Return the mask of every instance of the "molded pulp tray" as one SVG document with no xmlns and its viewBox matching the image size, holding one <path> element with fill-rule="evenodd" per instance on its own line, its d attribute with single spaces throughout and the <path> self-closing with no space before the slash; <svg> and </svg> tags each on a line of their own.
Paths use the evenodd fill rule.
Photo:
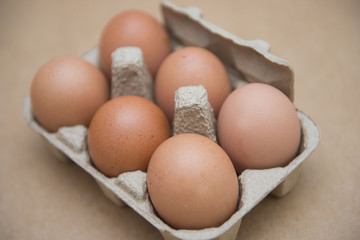
<svg viewBox="0 0 360 240">
<path fill-rule="evenodd" d="M 236 238 L 242 217 L 254 207 L 271 192 L 276 196 L 283 196 L 294 186 L 299 172 L 301 163 L 314 151 L 319 143 L 320 133 L 314 122 L 301 111 L 297 110 L 298 116 L 301 124 L 302 136 L 299 154 L 286 167 L 282 167 L 262 170 L 246 170 L 238 177 L 241 191 L 238 209 L 225 223 L 218 227 L 199 230 L 177 230 L 170 227 L 156 215 L 149 199 L 146 186 L 146 173 L 139 171 L 124 173 L 115 178 L 108 178 L 97 170 L 92 163 L 88 153 L 86 144 L 87 130 L 84 126 L 64 127 L 55 133 L 50 133 L 40 126 L 34 117 L 31 108 L 31 102 L 29 97 L 24 101 L 23 114 L 29 127 L 44 137 L 60 159 L 69 159 L 77 164 L 91 175 L 99 184 L 106 195 L 118 205 L 127 204 L 160 231 L 165 239 L 227 239 L 231 240 Z M 249 82 L 261 82 L 272 85 L 282 91 L 293 101 L 294 92 L 293 85 L 293 72 L 290 65 L 285 61 L 269 53 L 269 44 L 261 40 L 245 41 L 201 19 L 201 10 L 197 8 L 180 8 L 167 1 L 162 1 L 162 7 L 165 25 L 171 37 L 174 49 L 189 45 L 197 46 L 205 48 L 216 54 L 226 66 L 234 88 L 238 87 Z M 86 53 L 83 57 L 98 67 L 98 51 L 96 47 Z"/>
</svg>

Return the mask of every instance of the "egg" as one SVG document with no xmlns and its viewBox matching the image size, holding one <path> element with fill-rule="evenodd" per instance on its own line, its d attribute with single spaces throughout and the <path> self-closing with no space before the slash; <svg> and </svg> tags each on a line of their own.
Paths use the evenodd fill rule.
<svg viewBox="0 0 360 240">
<path fill-rule="evenodd" d="M 111 77 L 111 55 L 114 50 L 120 47 L 126 47 L 130 46 L 135 47 L 139 47 L 142 51 L 144 58 L 144 60 L 152 76 L 155 77 L 157 71 L 160 64 L 163 60 L 171 51 L 170 39 L 164 27 L 152 16 L 145 12 L 137 10 L 127 10 L 116 15 L 110 20 L 104 28 L 101 35 L 99 45 L 99 49 L 100 65 L 109 80 Z"/>
<path fill-rule="evenodd" d="M 212 53 L 205 49 L 197 47 L 185 47 L 170 54 L 163 62 L 160 66 L 155 83 L 155 96 L 157 104 L 161 107 L 167 116 L 170 122 L 172 122 L 174 117 L 174 108 L 175 104 L 174 100 L 175 92 L 179 87 L 188 86 L 196 86 L 201 85 L 206 89 L 211 107 L 212 107 L 216 118 L 222 104 L 222 103 L 231 91 L 231 84 L 225 68 L 221 61 Z"/>
<path fill-rule="evenodd" d="M 146 172 L 149 160 L 157 147 L 171 135 L 170 127 L 166 117 L 159 107 L 150 101 L 141 97 L 128 95 L 115 98 L 107 102 L 97 111 L 92 120 L 88 132 L 88 148 L 92 161 L 99 171 L 109 177 L 115 177 L 124 172 L 139 170 Z"/>
<path fill-rule="evenodd" d="M 33 78 L 31 86 L 30 95 L 33 112 L 38 122 L 46 129 L 51 132 L 56 132 L 59 127 L 66 126 L 83 125 L 88 127 L 92 117 L 95 113 L 97 109 L 109 99 L 109 85 L 103 73 L 93 65 L 86 61 L 78 57 L 72 56 L 65 56 L 52 59 L 40 67 Z"/>
<path fill-rule="evenodd" d="M 147 183 L 149 195 L 152 203 L 157 213 L 167 224 L 176 229 L 201 229 L 211 227 L 217 227 L 224 223 L 236 210 L 239 197 L 239 187 L 236 173 L 230 159 L 221 147 L 213 141 L 206 137 L 196 134 L 188 133 L 174 136 L 163 142 L 156 150 L 151 158 L 147 174 Z"/>
<path fill-rule="evenodd" d="M 231 159 L 238 173 L 240 173 L 246 169 L 263 169 L 283 166 L 289 163 L 296 155 L 299 148 L 301 133 L 300 125 L 295 108 L 291 101 L 279 90 L 269 85 L 260 83 L 250 83 L 235 90 L 228 96 L 223 105 L 219 115 L 217 129 L 218 139 L 221 146 L 227 153 Z"/>
</svg>

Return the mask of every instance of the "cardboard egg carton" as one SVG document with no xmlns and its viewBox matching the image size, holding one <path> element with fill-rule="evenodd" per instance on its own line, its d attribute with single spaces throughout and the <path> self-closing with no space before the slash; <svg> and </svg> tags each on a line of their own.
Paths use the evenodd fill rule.
<svg viewBox="0 0 360 240">
<path fill-rule="evenodd" d="M 62 127 L 55 133 L 48 133 L 36 120 L 31 109 L 31 101 L 29 97 L 24 100 L 23 114 L 29 127 L 42 136 L 59 159 L 74 162 L 91 175 L 97 182 L 107 197 L 119 206 L 127 205 L 143 217 L 160 231 L 165 240 L 178 239 L 195 239 L 199 240 L 214 239 L 235 240 L 242 218 L 265 197 L 270 193 L 276 196 L 284 196 L 295 184 L 300 171 L 301 164 L 316 148 L 319 142 L 320 136 L 319 130 L 311 119 L 299 110 L 297 112 L 301 125 L 301 143 L 298 155 L 286 167 L 282 167 L 260 170 L 246 170 L 238 177 L 240 188 L 239 204 L 237 210 L 228 220 L 218 227 L 196 230 L 179 230 L 171 228 L 157 216 L 151 203 L 148 195 L 146 183 L 146 173 L 138 171 L 124 173 L 114 178 L 108 178 L 96 169 L 90 158 L 87 148 L 87 128 L 81 125 L 70 127 Z M 171 37 L 174 49 L 189 45 L 204 47 L 217 55 L 226 67 L 234 89 L 248 82 L 260 82 L 272 85 L 282 91 L 293 101 L 294 94 L 293 83 L 293 72 L 290 65 L 285 61 L 269 53 L 269 44 L 262 40 L 248 41 L 243 40 L 221 29 L 202 19 L 200 8 L 180 8 L 167 1 L 162 1 L 162 7 L 165 25 Z M 216 122 L 210 104 L 208 103 L 206 90 L 201 86 L 191 86 L 178 89 L 175 99 L 175 116 L 173 124 L 173 135 L 188 132 L 193 132 L 204 135 L 216 141 Z M 120 48 L 113 53 L 112 80 L 111 98 L 123 95 L 130 94 L 141 96 L 153 100 L 153 88 L 151 78 L 144 63 L 141 50 L 134 48 Z M 82 57 L 99 68 L 98 50 L 96 46 Z"/>
</svg>

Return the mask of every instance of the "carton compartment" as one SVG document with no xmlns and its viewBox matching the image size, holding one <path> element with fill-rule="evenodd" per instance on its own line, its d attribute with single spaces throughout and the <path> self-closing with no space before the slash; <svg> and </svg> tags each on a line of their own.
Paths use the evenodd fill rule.
<svg viewBox="0 0 360 240">
<path fill-rule="evenodd" d="M 320 134 L 318 129 L 313 121 L 298 109 L 297 111 L 302 133 L 301 144 L 298 155 L 287 166 L 261 170 L 246 170 L 238 177 L 240 189 L 239 205 L 237 211 L 224 223 L 220 227 L 197 230 L 180 230 L 172 229 L 157 216 L 149 199 L 146 184 L 146 173 L 139 171 L 124 173 L 115 178 L 109 178 L 97 170 L 92 163 L 86 145 L 87 130 L 84 126 L 62 127 L 55 133 L 49 133 L 37 123 L 31 109 L 31 101 L 28 96 L 24 101 L 23 114 L 29 127 L 42 136 L 47 141 L 58 158 L 76 163 L 94 178 L 106 196 L 118 206 L 129 206 L 159 230 L 165 239 L 235 239 L 243 216 L 247 213 L 272 191 L 275 196 L 283 196 L 293 187 L 299 174 L 301 164 L 316 148 L 319 142 Z M 245 41 L 207 22 L 201 18 L 201 10 L 197 8 L 180 8 L 167 1 L 162 1 L 162 8 L 166 27 L 170 34 L 174 50 L 187 45 L 192 45 L 205 48 L 216 54 L 226 66 L 234 89 L 248 82 L 261 82 L 269 84 L 281 90 L 293 101 L 293 72 L 291 66 L 285 61 L 269 53 L 269 44 L 262 40 L 250 41 Z M 195 132 L 206 136 L 216 141 L 216 121 L 213 115 L 211 107 L 207 100 L 206 90 L 200 86 L 190 86 L 179 89 L 176 94 L 176 102 L 175 119 L 173 123 L 173 135 L 185 132 Z M 142 53 L 136 48 L 119 48 L 113 54 L 113 68 L 112 97 L 128 94 L 138 95 L 153 100 L 152 82 L 142 58 Z M 95 47 L 84 54 L 84 58 L 99 68 L 98 49 Z M 197 120 L 197 116 L 201 116 L 202 121 Z"/>
</svg>

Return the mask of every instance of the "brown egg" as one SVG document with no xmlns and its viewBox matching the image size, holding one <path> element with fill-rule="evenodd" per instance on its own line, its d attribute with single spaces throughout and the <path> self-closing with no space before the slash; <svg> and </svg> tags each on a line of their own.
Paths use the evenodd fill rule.
<svg viewBox="0 0 360 240">
<path fill-rule="evenodd" d="M 300 142 L 300 125 L 295 108 L 290 100 L 279 90 L 267 84 L 255 83 L 251 83 L 234 90 L 225 101 L 221 109 L 218 120 L 217 130 L 219 143 L 229 156 L 233 162 L 238 173 L 246 169 L 261 169 L 284 166 L 295 157 L 298 151 Z"/>
<path fill-rule="evenodd" d="M 208 138 L 200 135 L 190 133 L 177 135 L 163 142 L 154 153 L 150 161 L 147 176 L 147 184 L 149 193 L 152 203 L 158 214 L 167 224 L 176 229 L 199 229 L 219 226 L 227 220 L 236 211 L 239 195 L 239 187 L 236 173 L 230 159 L 220 146 Z"/>
<path fill-rule="evenodd" d="M 41 125 L 49 131 L 53 132 L 57 131 L 59 127 L 66 126 L 72 126 L 80 124 L 84 125 L 88 127 L 92 117 L 98 108 L 109 99 L 109 87 L 105 77 L 101 71 L 93 65 L 86 61 L 78 57 L 69 56 L 67 57 L 60 57 L 49 61 L 40 68 L 35 75 L 32 81 L 30 96 L 34 114 Z"/>
<path fill-rule="evenodd" d="M 122 96 L 111 100 L 104 104 L 95 114 L 91 122 L 88 133 L 88 147 L 91 158 L 98 170 L 109 177 L 115 177 L 124 172 L 139 170 L 146 172 L 149 160 L 157 147 L 170 136 L 170 127 L 166 117 L 159 107 L 150 101 L 144 98 L 136 96 Z"/>
<path fill-rule="evenodd" d="M 195 86 L 202 85 L 207 91 L 209 101 L 214 111 L 215 116 L 217 117 L 222 103 L 231 91 L 231 84 L 225 68 L 219 59 L 211 52 L 202 48 L 196 47 L 186 47 L 172 53 L 164 60 L 159 69 L 155 83 L 155 95 L 157 104 L 161 107 L 171 122 L 173 121 L 174 109 L 175 104 L 174 100 L 175 92 L 179 87 L 186 86 Z"/>
<path fill-rule="evenodd" d="M 111 55 L 113 51 L 120 47 L 125 47 L 129 46 L 138 47 L 142 50 L 145 62 L 152 76 L 155 77 L 157 71 L 159 66 L 163 60 L 171 51 L 170 39 L 164 27 L 152 16 L 144 12 L 136 10 L 129 10 L 118 14 L 109 21 L 103 30 L 100 40 L 99 46 L 100 56 L 100 63 L 103 70 L 108 78 L 111 78 Z"/>
</svg>

